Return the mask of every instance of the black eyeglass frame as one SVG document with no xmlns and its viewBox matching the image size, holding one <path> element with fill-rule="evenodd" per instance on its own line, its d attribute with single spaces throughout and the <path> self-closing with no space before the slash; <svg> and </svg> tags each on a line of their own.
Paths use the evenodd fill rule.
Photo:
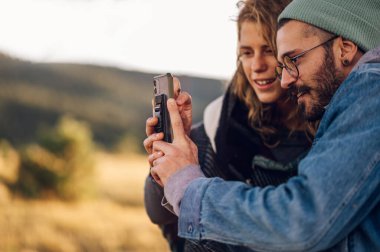
<svg viewBox="0 0 380 252">
<path fill-rule="evenodd" d="M 292 57 L 287 56 L 284 56 L 283 61 L 286 62 L 291 62 L 296 71 L 296 75 L 293 74 L 293 70 L 285 63 L 285 64 L 278 63 L 280 64 L 275 68 L 275 73 L 276 75 L 279 79 L 280 81 L 282 78 L 282 74 L 284 67 L 287 71 L 293 78 L 298 79 L 299 75 L 299 70 L 295 62 L 297 59 L 303 56 L 307 53 L 318 47 L 323 45 L 341 36 L 337 35 L 335 36 L 334 36 L 324 42 L 302 52 Z"/>
</svg>

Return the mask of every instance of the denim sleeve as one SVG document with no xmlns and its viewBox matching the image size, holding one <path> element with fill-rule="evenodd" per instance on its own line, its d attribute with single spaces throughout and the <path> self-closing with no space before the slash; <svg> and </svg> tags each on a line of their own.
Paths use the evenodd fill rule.
<svg viewBox="0 0 380 252">
<path fill-rule="evenodd" d="M 170 177 L 164 189 L 164 193 L 167 200 L 173 208 L 174 213 L 177 215 L 179 214 L 180 199 L 181 200 L 187 187 L 191 181 L 199 177 L 205 177 L 198 165 L 189 165 L 178 171 Z"/>
<path fill-rule="evenodd" d="M 218 178 L 199 178 L 192 181 L 187 188 L 181 202 L 179 220 L 179 235 L 184 238 L 200 240 L 208 239 L 231 244 L 247 246 L 258 251 L 319 251 L 331 247 L 345 237 L 367 218 L 380 201 L 380 93 L 380 75 L 379 64 L 366 64 L 348 77 L 335 94 L 323 118 L 312 148 L 307 156 L 300 163 L 298 176 L 291 178 L 288 182 L 277 187 L 269 186 L 264 188 L 252 187 L 240 182 L 228 182 Z"/>
</svg>

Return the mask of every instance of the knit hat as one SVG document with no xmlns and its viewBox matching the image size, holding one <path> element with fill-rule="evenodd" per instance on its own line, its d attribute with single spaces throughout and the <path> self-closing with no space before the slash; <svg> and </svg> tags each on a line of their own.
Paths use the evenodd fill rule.
<svg viewBox="0 0 380 252">
<path fill-rule="evenodd" d="M 380 0 L 294 0 L 283 10 L 278 19 L 279 23 L 283 19 L 292 19 L 304 22 L 323 29 L 334 34 L 341 36 L 356 43 L 363 51 L 368 51 L 380 45 Z"/>
</svg>

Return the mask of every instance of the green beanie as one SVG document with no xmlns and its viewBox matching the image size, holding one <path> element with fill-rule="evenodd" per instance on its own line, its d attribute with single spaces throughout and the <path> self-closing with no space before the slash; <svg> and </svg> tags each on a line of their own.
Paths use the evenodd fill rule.
<svg viewBox="0 0 380 252">
<path fill-rule="evenodd" d="M 359 47 L 366 52 L 380 45 L 380 0 L 294 0 L 283 10 L 278 19 L 279 23 L 283 19 L 291 19 L 301 21 L 323 29 L 334 34 L 341 36 L 356 43 Z"/>
</svg>

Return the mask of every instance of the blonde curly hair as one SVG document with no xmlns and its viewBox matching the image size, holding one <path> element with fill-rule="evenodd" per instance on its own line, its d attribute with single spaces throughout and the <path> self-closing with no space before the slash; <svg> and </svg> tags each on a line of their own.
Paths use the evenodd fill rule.
<svg viewBox="0 0 380 252">
<path fill-rule="evenodd" d="M 291 109 L 286 115 L 274 104 L 264 104 L 260 102 L 254 90 L 251 86 L 243 70 L 241 62 L 237 58 L 237 69 L 232 80 L 231 91 L 245 104 L 249 110 L 248 115 L 248 120 L 251 125 L 260 135 L 266 145 L 270 147 L 273 147 L 279 144 L 277 134 L 280 128 L 288 124 L 294 125 L 295 129 L 290 129 L 290 134 L 296 129 L 303 129 L 309 136 L 314 135 L 314 130 L 302 117 L 298 111 L 297 104 L 292 103 L 285 93 L 280 97 L 280 101 L 288 104 Z M 253 22 L 261 26 L 264 38 L 275 54 L 277 54 L 276 45 L 277 18 L 282 11 L 292 0 L 248 0 L 244 1 L 239 1 L 237 5 L 240 10 L 237 18 L 238 38 L 240 42 L 240 33 L 243 22 Z"/>
</svg>

